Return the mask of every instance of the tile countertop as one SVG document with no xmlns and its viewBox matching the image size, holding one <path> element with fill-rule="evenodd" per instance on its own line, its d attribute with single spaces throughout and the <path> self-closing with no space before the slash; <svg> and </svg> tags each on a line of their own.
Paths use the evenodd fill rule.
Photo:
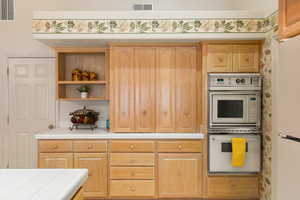
<svg viewBox="0 0 300 200">
<path fill-rule="evenodd" d="M 88 169 L 0 169 L 0 199 L 3 200 L 46 200 L 70 200 L 84 183 L 88 176 Z"/>
<path fill-rule="evenodd" d="M 107 131 L 103 129 L 87 130 L 76 130 L 70 131 L 69 129 L 65 128 L 59 128 L 41 133 L 35 135 L 36 139 L 202 139 L 204 138 L 204 134 L 200 133 L 112 133 Z"/>
</svg>

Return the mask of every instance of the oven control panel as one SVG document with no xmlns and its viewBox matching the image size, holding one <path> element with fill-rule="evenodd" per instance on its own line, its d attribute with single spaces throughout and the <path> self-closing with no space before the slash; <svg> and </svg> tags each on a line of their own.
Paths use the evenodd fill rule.
<svg viewBox="0 0 300 200">
<path fill-rule="evenodd" d="M 236 74 L 209 74 L 208 81 L 209 90 L 261 90 L 262 82 L 262 76 L 259 74 L 244 74 L 238 73 Z"/>
</svg>

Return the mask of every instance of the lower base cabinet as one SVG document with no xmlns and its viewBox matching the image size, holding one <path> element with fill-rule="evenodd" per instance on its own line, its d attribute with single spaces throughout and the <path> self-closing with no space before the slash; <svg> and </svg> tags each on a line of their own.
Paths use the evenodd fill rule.
<svg viewBox="0 0 300 200">
<path fill-rule="evenodd" d="M 84 168 L 88 169 L 88 178 L 85 184 L 84 185 L 84 191 L 83 193 L 85 198 L 93 198 L 106 197 L 107 195 L 107 154 L 105 153 L 75 153 L 74 156 L 74 168 Z"/>
<path fill-rule="evenodd" d="M 139 198 L 137 197 L 144 198 L 155 198 L 155 181 L 153 180 L 111 180 L 110 183 L 110 195 L 113 199 L 114 197 L 123 198 L 127 198 L 125 197 L 132 198 L 132 197 Z"/>
<path fill-rule="evenodd" d="M 257 176 L 253 177 L 248 176 L 250 177 L 208 177 L 208 195 L 210 199 L 231 199 L 229 200 L 238 199 L 238 200 L 245 199 L 259 199 L 259 179 Z"/>
<path fill-rule="evenodd" d="M 158 168 L 159 172 L 158 177 L 159 175 L 159 197 L 164 198 L 173 197 L 190 197 L 196 198 L 202 196 L 202 153 L 187 153 L 189 154 L 181 153 L 166 153 L 164 154 L 159 154 Z"/>
</svg>

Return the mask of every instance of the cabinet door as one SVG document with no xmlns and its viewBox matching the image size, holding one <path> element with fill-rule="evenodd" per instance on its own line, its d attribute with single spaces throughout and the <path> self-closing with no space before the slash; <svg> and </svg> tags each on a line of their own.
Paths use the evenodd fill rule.
<svg viewBox="0 0 300 200">
<path fill-rule="evenodd" d="M 177 154 L 159 154 L 159 161 L 158 165 L 159 171 L 159 198 L 168 197 L 176 198 L 185 197 L 201 197 L 202 193 L 202 154 L 197 153 L 191 154 Z"/>
<path fill-rule="evenodd" d="M 259 52 L 260 48 L 259 45 L 254 45 L 236 45 L 234 46 L 233 55 L 233 72 L 259 72 Z"/>
<path fill-rule="evenodd" d="M 206 51 L 203 52 L 206 54 L 207 70 L 209 72 L 232 72 L 233 68 L 233 53 L 232 55 L 233 50 L 233 46 L 231 45 L 217 45 L 213 44 L 211 45 L 207 45 L 206 47 Z"/>
<path fill-rule="evenodd" d="M 135 75 L 134 79 L 135 83 L 135 120 L 136 132 L 155 132 L 155 48 L 151 48 L 145 47 L 147 48 L 135 48 Z"/>
<path fill-rule="evenodd" d="M 73 168 L 73 153 L 40 153 L 39 156 L 39 168 Z"/>
<path fill-rule="evenodd" d="M 175 112 L 176 132 L 195 132 L 196 128 L 196 83 L 197 85 L 196 78 L 196 60 L 197 52 L 196 48 L 192 47 L 177 47 L 176 50 L 176 62 L 175 66 L 176 68 L 175 81 L 176 79 L 175 88 L 175 101 L 176 103 L 175 108 Z"/>
<path fill-rule="evenodd" d="M 74 156 L 74 168 L 87 168 L 89 172 L 87 181 L 86 182 L 84 186 L 84 197 L 93 198 L 106 197 L 107 193 L 107 154 L 95 153 L 75 153 Z"/>
<path fill-rule="evenodd" d="M 175 54 L 175 48 L 157 48 L 156 55 L 156 132 L 175 132 Z"/>
<path fill-rule="evenodd" d="M 300 6 L 300 1 L 296 0 L 279 0 L 279 35 L 281 39 L 292 37 L 298 35 L 299 35 L 300 31 L 300 12 L 299 14 Z"/>
<path fill-rule="evenodd" d="M 111 95 L 110 100 L 111 122 L 112 132 L 131 132 L 135 131 L 134 110 L 134 49 L 125 47 L 117 47 L 111 49 L 111 63 L 110 70 L 111 78 L 110 83 L 111 89 L 110 93 Z"/>
</svg>

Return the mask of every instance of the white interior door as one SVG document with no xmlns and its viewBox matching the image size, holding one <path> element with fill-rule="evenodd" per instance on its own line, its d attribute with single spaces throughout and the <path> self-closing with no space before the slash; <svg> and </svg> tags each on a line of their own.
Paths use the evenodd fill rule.
<svg viewBox="0 0 300 200">
<path fill-rule="evenodd" d="M 7 116 L 8 118 L 8 90 L 7 71 L 7 66 L 3 65 L 2 67 L 0 64 L 0 94 L 1 92 L 0 99 L 0 168 L 6 168 L 9 166 L 8 163 L 8 157 L 7 152 L 8 154 L 7 147 L 8 147 L 7 140 L 8 135 L 9 131 L 8 122 Z"/>
<path fill-rule="evenodd" d="M 287 134 L 300 138 L 300 119 L 299 115 L 300 111 L 300 86 L 299 82 L 300 68 L 299 62 L 300 42 L 300 38 L 296 38 L 280 44 L 279 48 L 279 52 L 277 56 L 279 59 L 279 65 L 275 67 L 273 71 L 275 75 L 273 80 L 274 88 L 274 115 L 275 120 L 273 124 L 274 129 L 273 156 L 273 165 L 274 186 L 272 190 L 273 192 L 273 200 L 299 200 L 300 172 L 300 143 L 293 141 L 283 139 L 277 135 L 280 133 Z"/>
<path fill-rule="evenodd" d="M 36 141 L 34 136 L 37 132 L 47 130 L 49 125 L 55 123 L 55 60 L 50 58 L 11 58 L 9 61 L 9 103 L 10 127 L 10 146 L 9 150 L 10 168 L 32 168 L 36 167 Z"/>
</svg>

